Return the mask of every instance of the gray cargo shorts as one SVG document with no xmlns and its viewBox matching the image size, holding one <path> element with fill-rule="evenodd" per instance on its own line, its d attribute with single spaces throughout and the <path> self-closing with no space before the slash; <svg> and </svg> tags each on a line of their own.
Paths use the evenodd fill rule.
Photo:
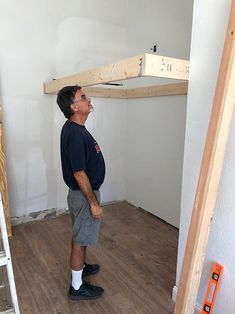
<svg viewBox="0 0 235 314">
<path fill-rule="evenodd" d="M 73 239 L 75 243 L 81 246 L 86 246 L 93 245 L 97 244 L 99 235 L 100 225 L 100 219 L 94 218 L 92 216 L 90 206 L 86 198 L 83 193 L 79 190 L 73 190 L 69 189 L 68 198 L 67 196 L 69 210 L 72 220 L 72 229 Z M 100 203 L 100 194 L 99 190 L 95 190 L 97 191 L 93 191 L 96 196 L 98 202 Z"/>
</svg>

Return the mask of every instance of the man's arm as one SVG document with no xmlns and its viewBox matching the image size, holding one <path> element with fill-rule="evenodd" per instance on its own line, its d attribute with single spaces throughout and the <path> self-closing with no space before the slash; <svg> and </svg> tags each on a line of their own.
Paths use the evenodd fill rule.
<svg viewBox="0 0 235 314">
<path fill-rule="evenodd" d="M 78 171 L 74 173 L 74 176 L 81 190 L 87 199 L 89 204 L 91 208 L 92 216 L 95 218 L 101 218 L 103 215 L 103 210 L 100 206 L 92 189 L 89 179 L 86 174 L 85 171 L 81 170 L 83 171 Z"/>
</svg>

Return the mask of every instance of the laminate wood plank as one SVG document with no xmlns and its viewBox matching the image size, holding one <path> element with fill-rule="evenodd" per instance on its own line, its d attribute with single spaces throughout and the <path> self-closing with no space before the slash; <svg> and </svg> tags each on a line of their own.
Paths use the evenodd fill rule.
<svg viewBox="0 0 235 314">
<path fill-rule="evenodd" d="M 20 311 L 25 314 L 29 314 L 33 313 L 36 314 L 40 314 L 40 311 L 34 298 L 31 292 L 31 289 L 29 284 L 28 286 L 23 273 L 22 273 L 21 269 L 23 262 L 19 259 L 14 257 L 13 262 L 13 267 L 17 293 L 18 297 L 18 301 L 20 306 Z M 17 254 L 21 255 L 21 240 L 19 239 L 14 239 L 14 244 L 15 245 L 11 246 L 14 251 L 14 256 L 19 255 Z"/>
<path fill-rule="evenodd" d="M 71 313 L 68 310 L 67 302 L 64 304 L 66 300 L 62 294 L 60 296 L 60 289 L 57 288 L 57 285 L 53 284 L 53 279 L 47 271 L 46 267 L 41 264 L 39 256 L 45 256 L 45 250 L 43 246 L 40 246 L 40 237 L 38 237 L 38 241 L 34 240 L 30 233 L 30 229 L 35 228 L 33 223 L 27 227 L 27 233 L 22 230 L 17 231 L 19 236 L 20 236 L 21 240 L 20 246 L 18 248 L 18 262 L 22 275 L 25 279 L 25 287 L 29 286 L 31 291 L 32 298 L 34 299 L 36 303 L 40 313 L 49 313 L 47 309 L 51 309 L 51 313 L 58 313 L 61 311 L 63 313 Z M 12 249 L 13 257 L 16 250 L 16 249 Z M 16 286 L 18 287 L 17 282 L 16 280 Z M 40 255 L 38 251 L 40 248 Z M 20 298 L 19 300 L 21 305 Z"/>
<path fill-rule="evenodd" d="M 62 313 L 84 313 L 95 313 L 92 308 L 93 301 L 89 302 L 79 301 L 79 310 L 77 309 L 78 303 L 71 301 L 67 298 L 67 294 L 70 283 L 70 278 L 71 274 L 69 264 L 70 248 L 71 242 L 71 232 L 66 231 L 70 236 L 68 237 L 62 233 L 64 240 L 62 244 L 60 233 L 60 227 L 58 230 L 57 225 L 53 224 L 57 220 L 51 220 L 46 222 L 46 224 L 35 224 L 33 228 L 28 233 L 28 238 L 30 238 L 28 244 L 32 249 L 33 247 L 39 257 L 39 261 L 46 273 L 52 289 L 58 294 L 59 298 L 56 299 L 56 302 L 63 303 L 63 309 L 61 308 Z M 43 233 L 43 237 L 39 242 L 38 235 L 41 231 Z M 64 247 L 66 253 L 61 254 L 61 248 Z M 46 241 L 46 239 L 50 239 L 50 241 Z"/>
<path fill-rule="evenodd" d="M 168 313 L 168 301 L 164 295 L 164 300 L 162 300 L 161 296 L 157 290 L 153 288 L 151 280 L 146 280 L 142 273 L 138 271 L 137 267 L 135 265 L 126 263 L 121 260 L 116 252 L 112 252 L 107 250 L 108 251 L 103 251 L 102 258 L 105 258 L 106 264 L 111 264 L 108 268 L 103 266 L 104 272 L 108 275 L 105 277 L 110 278 L 112 275 L 117 290 L 115 294 L 110 298 L 115 305 L 116 303 L 121 313 L 134 313 L 137 309 L 144 314 L 147 310 L 153 313 L 159 313 L 163 314 Z M 103 284 L 106 288 L 107 281 L 103 280 Z"/>
<path fill-rule="evenodd" d="M 178 230 L 153 216 L 144 212 L 125 202 L 121 202 L 112 205 L 104 206 L 105 215 L 102 224 L 99 245 L 87 249 L 87 263 L 98 263 L 102 266 L 100 273 L 89 278 L 93 284 L 101 285 L 105 290 L 104 295 L 100 299 L 92 301 L 82 301 L 76 302 L 68 300 L 67 293 L 70 283 L 70 271 L 69 262 L 71 235 L 71 224 L 69 214 L 50 219 L 17 226 L 13 228 L 13 236 L 10 241 L 15 276 L 20 306 L 26 314 L 50 313 L 77 314 L 105 313 L 110 314 L 131 314 L 135 313 L 142 314 L 168 314 L 172 312 L 171 292 L 175 279 Z"/>
<path fill-rule="evenodd" d="M 46 285 L 46 281 L 42 271 L 38 274 L 37 268 L 39 268 L 38 266 L 37 259 L 29 249 L 28 247 L 23 244 L 24 240 L 21 236 L 21 242 L 19 248 L 15 247 L 14 252 L 20 255 L 23 253 L 25 256 L 15 260 L 19 267 L 14 269 L 16 276 L 15 278 L 17 291 L 19 291 L 21 285 L 23 285 L 25 289 L 29 288 L 31 292 L 30 301 L 34 303 L 37 308 L 37 313 L 44 313 L 42 312 L 49 308 L 54 308 L 53 305 L 44 294 L 42 284 L 42 280 L 45 286 Z M 30 305 L 26 303 L 21 302 L 23 301 L 21 297 L 21 291 L 18 296 L 20 309 L 23 307 L 25 311 L 27 306 L 29 309 L 29 311 L 25 313 L 31 313 Z M 17 280 L 17 274 L 18 270 L 21 274 L 21 280 L 20 284 Z"/>
<path fill-rule="evenodd" d="M 158 243 L 153 244 L 149 241 L 147 236 L 148 234 L 147 230 L 143 230 L 141 220 L 141 229 L 137 223 L 135 228 L 132 230 L 129 220 L 126 224 L 126 227 L 122 226 L 126 223 L 122 222 L 120 224 L 116 221 L 112 226 L 112 233 L 106 237 L 108 245 L 107 249 L 115 255 L 120 257 L 124 260 L 126 265 L 130 264 L 129 277 L 133 269 L 134 269 L 138 275 L 144 282 L 144 278 L 148 277 L 148 283 L 159 295 L 166 296 L 165 285 L 167 276 L 171 280 L 173 287 L 174 281 L 174 275 L 169 277 L 168 276 L 170 272 L 168 264 L 169 258 L 165 253 L 166 251 L 165 247 L 166 243 L 158 240 Z M 115 235 L 115 228 L 122 230 L 121 234 L 125 237 L 125 242 L 119 238 L 120 232 Z M 104 226 L 102 234 L 108 233 L 108 226 Z M 174 253 L 172 257 L 176 264 L 176 257 Z M 102 240 L 103 246 L 105 246 L 106 241 Z M 160 240 L 162 237 L 162 232 L 160 235 Z M 121 217 L 121 210 L 119 210 L 120 215 Z M 171 227 L 174 232 L 175 228 Z M 151 218 L 151 215 L 146 215 Z M 153 252 L 155 251 L 155 258 Z M 114 237 L 112 236 L 114 231 Z"/>
</svg>

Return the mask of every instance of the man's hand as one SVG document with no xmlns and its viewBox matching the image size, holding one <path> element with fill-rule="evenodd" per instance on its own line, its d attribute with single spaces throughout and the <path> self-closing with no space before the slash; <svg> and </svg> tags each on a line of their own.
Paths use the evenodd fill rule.
<svg viewBox="0 0 235 314">
<path fill-rule="evenodd" d="M 78 172 L 74 173 L 74 176 L 81 190 L 85 196 L 88 201 L 88 202 L 90 205 L 91 211 L 93 218 L 99 219 L 103 217 L 103 210 L 100 206 L 92 189 L 89 179 L 86 174 L 85 171 L 81 170 L 83 171 L 76 171 Z"/>
<path fill-rule="evenodd" d="M 93 205 L 89 206 L 91 207 L 91 210 L 93 218 L 100 219 L 103 217 L 103 211 L 102 207 L 101 207 L 97 204 L 98 205 Z"/>
</svg>

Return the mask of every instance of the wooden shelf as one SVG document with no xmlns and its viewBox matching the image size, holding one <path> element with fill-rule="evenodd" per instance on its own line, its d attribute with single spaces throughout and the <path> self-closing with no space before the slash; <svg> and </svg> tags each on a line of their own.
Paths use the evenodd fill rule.
<svg viewBox="0 0 235 314">
<path fill-rule="evenodd" d="M 157 85 L 144 87 L 127 89 L 125 88 L 111 88 L 89 87 L 84 87 L 83 89 L 88 95 L 92 97 L 113 98 L 128 99 L 132 98 L 155 97 L 159 96 L 182 95 L 186 95 L 188 90 L 188 82 L 184 82 L 182 83 L 173 84 Z"/>
<path fill-rule="evenodd" d="M 45 82 L 44 85 L 44 93 L 49 94 L 56 94 L 62 87 L 70 85 L 80 85 L 81 87 L 85 87 L 122 80 L 127 80 L 133 78 L 150 76 L 155 77 L 177 79 L 187 81 L 189 76 L 189 61 L 185 60 L 148 54 L 141 55 L 118 61 L 118 62 L 93 69 L 80 73 L 71 75 Z M 90 90 L 89 95 L 96 97 L 125 98 L 132 98 L 149 97 L 169 95 L 187 94 L 187 82 L 155 86 L 151 86 L 139 88 L 125 89 L 104 88 L 94 87 L 86 90 Z"/>
</svg>

